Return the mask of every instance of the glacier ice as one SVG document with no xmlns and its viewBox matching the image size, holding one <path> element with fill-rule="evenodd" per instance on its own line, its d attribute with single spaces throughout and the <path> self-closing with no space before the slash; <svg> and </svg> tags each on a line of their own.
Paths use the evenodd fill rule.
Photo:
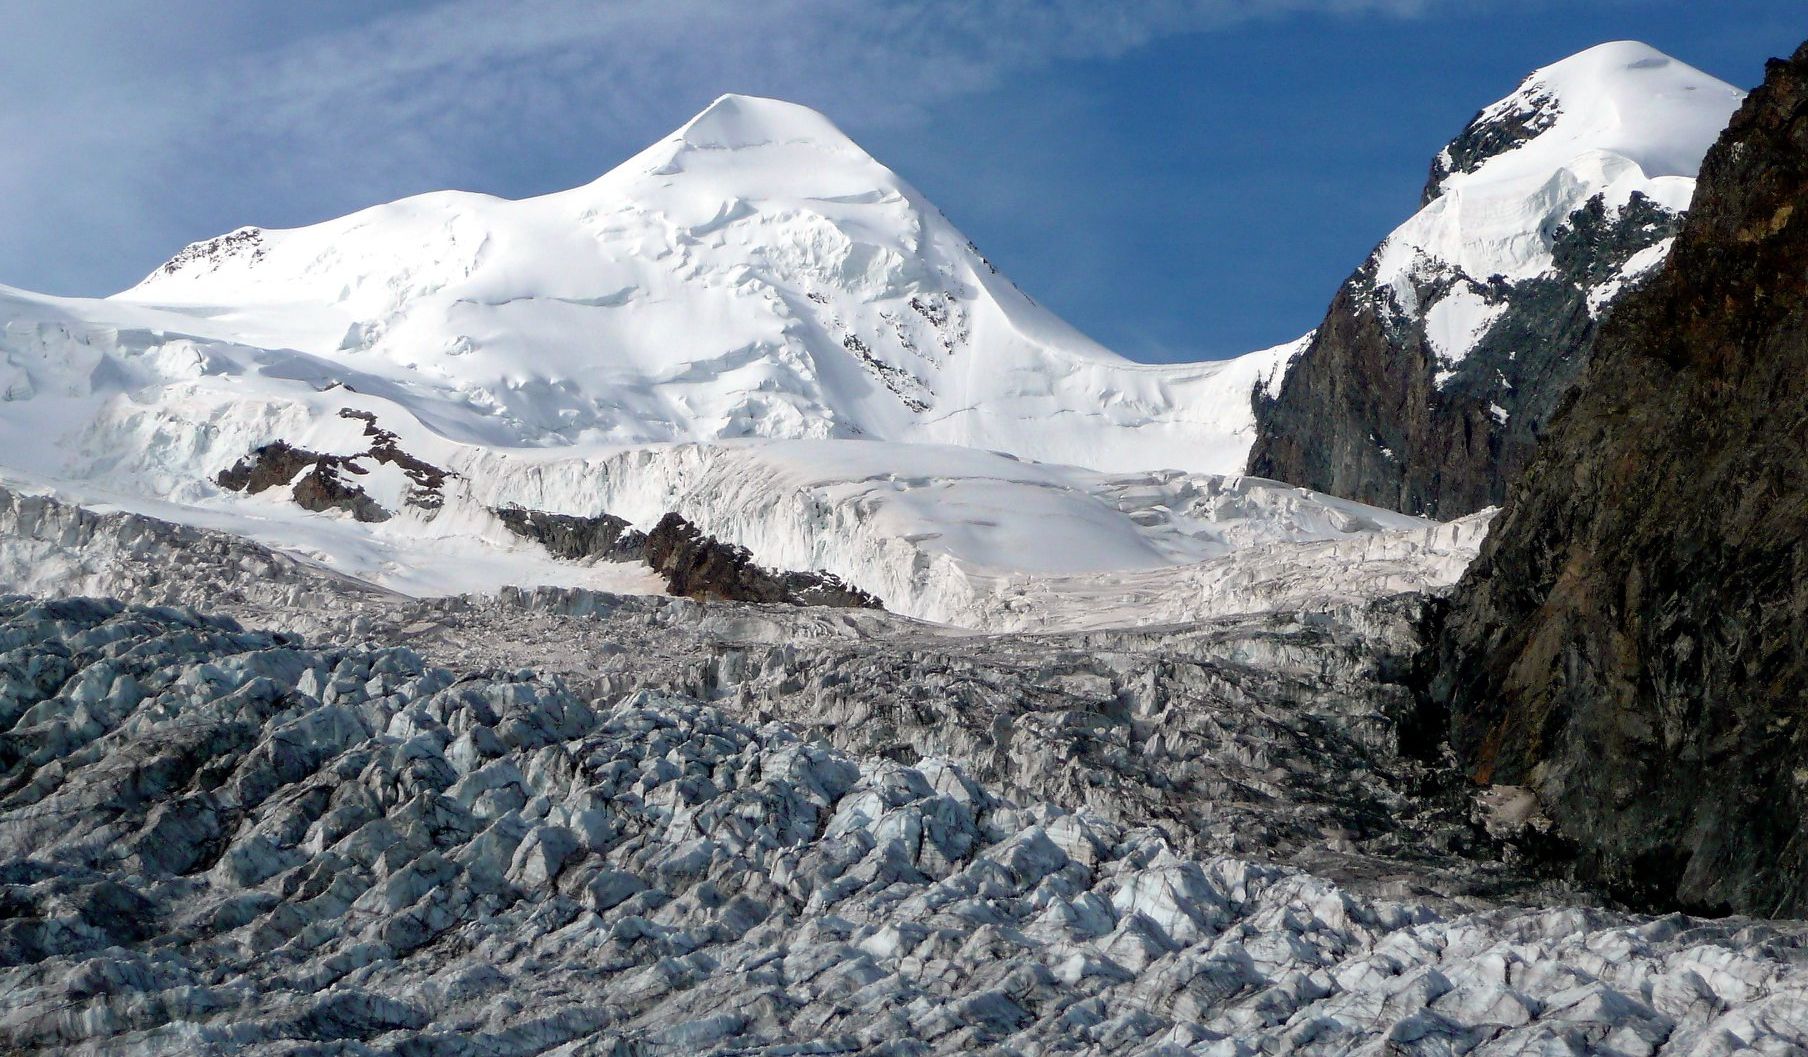
<svg viewBox="0 0 1808 1057">
<path fill-rule="evenodd" d="M 1114 814 L 998 790 L 977 755 L 865 756 L 831 745 L 793 717 L 766 718 L 733 692 L 750 670 L 721 663 L 714 687 L 587 689 L 523 667 L 445 668 L 415 649 L 259 632 L 194 610 L 0 598 L 0 750 L 9 777 L 0 793 L 0 1039 L 18 1053 L 1090 1053 L 1786 1054 L 1808 1045 L 1808 970 L 1800 927 L 1392 896 L 1372 875 L 1346 884 L 1260 855 L 1178 847 L 1155 812 L 1126 797 Z M 1057 645 L 1042 654 L 1047 691 L 1080 702 L 1103 687 Z M 1282 780 L 1246 804 L 1246 821 L 1281 823 L 1316 794 Z M 683 603 L 626 600 L 627 610 L 543 618 L 587 625 L 602 641 L 644 625 L 635 608 Z M 994 738 L 1054 717 L 1030 703 L 994 725 Z M 1062 757 L 1067 775 L 1113 775 L 1110 755 Z M 1161 790 L 1161 775 L 1129 760 L 1108 780 Z M 1360 734 L 1363 718 L 1323 713 L 1320 735 Z M 1377 763 L 1389 757 L 1379 728 L 1347 743 Z M 1046 739 L 1077 748 L 1094 736 L 1081 726 Z M 925 690 L 944 672 L 932 662 L 912 668 Z M 1251 736 L 1244 748 L 1273 754 L 1285 743 Z M 808 680 L 809 660 L 790 643 L 795 674 Z M 1092 729 L 1113 725 L 1102 701 Z"/>
</svg>

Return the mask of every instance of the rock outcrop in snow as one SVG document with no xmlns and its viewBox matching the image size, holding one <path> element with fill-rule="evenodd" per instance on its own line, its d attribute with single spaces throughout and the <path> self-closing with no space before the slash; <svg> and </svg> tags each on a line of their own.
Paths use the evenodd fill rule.
<svg viewBox="0 0 1808 1057">
<path fill-rule="evenodd" d="M 1385 240 L 1338 292 L 1323 324 L 1289 367 L 1274 399 L 1258 398 L 1259 435 L 1248 462 L 1249 472 L 1408 512 L 1449 518 L 1501 503 L 1509 478 L 1526 463 L 1547 421 L 1588 361 L 1598 327 L 1617 297 L 1661 265 L 1689 199 L 1699 161 L 1740 101 L 1739 91 L 1644 45 L 1622 42 L 1602 45 L 1533 73 L 1514 93 L 1481 111 L 1434 162 L 1423 208 Z"/>
<path fill-rule="evenodd" d="M 849 586 L 831 574 L 780 572 L 758 567 L 748 549 L 724 543 L 704 533 L 676 513 L 666 513 L 646 536 L 642 547 L 647 563 L 667 581 L 670 594 L 702 601 L 780 602 L 789 604 L 882 609 L 882 601 L 868 593 Z"/>
</svg>

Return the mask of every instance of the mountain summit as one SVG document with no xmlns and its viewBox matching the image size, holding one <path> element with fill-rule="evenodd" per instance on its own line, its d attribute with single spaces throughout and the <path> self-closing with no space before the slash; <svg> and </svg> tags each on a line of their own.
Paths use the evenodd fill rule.
<svg viewBox="0 0 1808 1057">
<path fill-rule="evenodd" d="M 674 132 L 592 183 L 521 202 L 453 191 L 423 195 L 294 231 L 243 229 L 187 248 L 118 300 L 172 307 L 231 306 L 231 318 L 286 345 L 346 363 L 455 406 L 438 417 L 454 438 L 537 445 L 768 438 L 862 437 L 951 443 L 1106 469 L 1164 466 L 1234 471 L 1248 448 L 1252 424 L 1248 393 L 1280 357 L 1271 353 L 1235 363 L 1151 368 L 1126 362 L 1031 301 L 929 202 L 816 111 L 779 100 L 725 94 Z"/>
<path fill-rule="evenodd" d="M 1644 180 L 1694 179 L 1707 146 L 1714 141 L 1744 93 L 1647 45 L 1633 40 L 1600 44 L 1529 74 L 1514 92 L 1479 112 L 1460 136 L 1437 154 L 1425 196 L 1428 203 L 1445 193 L 1526 177 L 1545 181 L 1554 172 L 1600 160 L 1604 168 L 1630 172 L 1633 166 Z"/>
<path fill-rule="evenodd" d="M 246 228 L 188 247 L 131 290 L 97 302 L 0 291 L 0 481 L 247 534 L 395 590 L 440 595 L 530 582 L 615 588 L 622 572 L 576 564 L 673 515 L 767 570 L 829 572 L 911 615 L 983 625 L 1042 606 L 1020 575 L 1061 578 L 1060 592 L 1097 590 L 1095 610 L 1186 613 L 1243 589 L 1202 590 L 1168 571 L 1264 542 L 1324 542 L 1326 561 L 1461 550 L 1472 526 L 1431 537 L 1423 522 L 1236 475 L 1251 453 L 1259 404 L 1271 431 L 1290 422 L 1381 460 L 1396 452 L 1418 474 L 1445 437 L 1489 439 L 1496 404 L 1515 430 L 1535 421 L 1576 326 L 1584 334 L 1615 284 L 1659 259 L 1689 178 L 1652 174 L 1667 153 L 1655 131 L 1581 157 L 1568 147 L 1530 164 L 1572 130 L 1617 128 L 1592 109 L 1637 91 L 1587 92 L 1589 62 L 1535 79 L 1518 103 L 1491 108 L 1446 152 L 1435 198 L 1360 271 L 1282 385 L 1278 371 L 1306 341 L 1226 362 L 1165 366 L 1130 364 L 1028 298 L 923 196 L 812 109 L 730 94 L 589 184 L 519 202 L 464 192 L 429 193 L 291 231 Z M 1687 73 L 1629 53 L 1614 73 L 1662 88 Z M 1373 550 L 1337 551 L 1348 537 L 1377 530 L 1408 533 Z M 1484 316 L 1495 321 L 1472 348 L 1451 337 Z M 1539 326 L 1551 330 L 1544 347 L 1506 339 Z M 1684 83 L 1679 98 L 1726 101 Z M 1399 481 L 1376 475 L 1394 506 Z"/>
<path fill-rule="evenodd" d="M 755 96 L 729 93 L 719 97 L 679 129 L 673 136 L 690 148 L 734 150 L 778 144 L 805 144 L 820 150 L 864 155 L 863 151 L 824 115 L 807 107 L 785 101 Z"/>
</svg>

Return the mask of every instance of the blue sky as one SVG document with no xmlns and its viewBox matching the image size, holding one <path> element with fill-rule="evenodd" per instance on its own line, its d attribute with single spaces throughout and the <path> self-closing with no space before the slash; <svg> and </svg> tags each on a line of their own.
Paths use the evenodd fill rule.
<svg viewBox="0 0 1808 1057">
<path fill-rule="evenodd" d="M 1157 0 L 1112 4 L 1089 0 L 900 0 L 661 0 L 450 0 L 408 3 L 246 0 L 0 0 L 0 136 L 11 156 L 0 172 L 0 282 L 57 293 L 102 294 L 129 285 L 186 243 L 246 224 L 292 227 L 419 191 L 456 187 L 515 197 L 585 183 L 676 125 L 725 90 L 774 95 L 815 106 L 926 193 L 1030 294 L 1118 351 L 1141 360 L 1211 359 L 1281 342 L 1314 326 L 1338 283 L 1416 203 L 1430 157 L 1480 107 L 1511 90 L 1529 70 L 1604 40 L 1638 38 L 1745 88 L 1759 81 L 1764 57 L 1791 51 L 1808 31 L 1801 0 Z"/>
</svg>

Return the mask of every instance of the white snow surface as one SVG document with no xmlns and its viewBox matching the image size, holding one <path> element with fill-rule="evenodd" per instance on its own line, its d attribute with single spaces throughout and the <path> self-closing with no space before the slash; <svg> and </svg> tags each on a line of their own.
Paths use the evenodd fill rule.
<svg viewBox="0 0 1808 1057">
<path fill-rule="evenodd" d="M 1229 361 L 1157 366 L 1131 363 L 1090 340 L 1018 291 L 933 205 L 814 110 L 775 100 L 727 94 L 675 132 L 588 185 L 520 202 L 456 191 L 420 195 L 298 230 L 245 229 L 191 246 L 115 301 L 179 311 L 254 346 L 293 348 L 355 370 L 434 405 L 434 427 L 452 439 L 495 446 L 634 444 L 738 438 L 871 438 L 1001 449 L 1026 458 L 1113 470 L 1174 467 L 1207 472 L 1239 472 L 1253 438 L 1252 389 L 1273 382 L 1291 344 Z"/>
<path fill-rule="evenodd" d="M 1527 142 L 1489 158 L 1471 172 L 1452 172 L 1441 181 L 1439 195 L 1392 233 L 1378 252 L 1376 285 L 1389 290 L 1404 312 L 1422 311 L 1440 360 L 1457 363 L 1469 353 L 1499 310 L 1483 299 L 1481 290 L 1494 275 L 1513 283 L 1550 271 L 1553 232 L 1576 210 L 1599 194 L 1610 213 L 1623 209 L 1635 192 L 1674 212 L 1688 209 L 1700 161 L 1743 98 L 1742 91 L 1639 42 L 1604 43 L 1532 73 L 1514 93 L 1482 110 L 1482 119 L 1522 118 L 1541 130 Z M 1654 255 L 1642 253 L 1590 300 L 1598 310 L 1627 280 L 1651 268 L 1668 254 L 1668 242 Z M 1441 276 L 1460 278 L 1435 304 L 1420 305 L 1414 282 Z"/>
<path fill-rule="evenodd" d="M 346 574 L 416 596 L 491 591 L 507 584 L 555 584 L 655 593 L 659 583 L 637 568 L 559 563 L 508 532 L 490 511 L 507 504 L 578 516 L 612 512 L 645 528 L 673 509 L 724 540 L 747 546 L 769 567 L 828 570 L 880 595 L 895 612 L 975 627 L 1005 621 L 1006 598 L 1034 578 L 1116 577 L 1222 558 L 1243 546 L 1319 540 L 1421 526 L 1417 519 L 1257 479 L 1167 470 L 1112 474 L 953 445 L 853 439 L 748 439 L 629 445 L 591 439 L 544 445 L 486 443 L 444 423 L 483 421 L 402 385 L 311 354 L 195 334 L 194 317 L 122 302 L 87 302 L 0 291 L 0 353 L 11 397 L 0 404 L 0 482 L 104 509 L 120 509 L 231 532 Z M 370 525 L 337 513 L 305 513 L 278 487 L 252 497 L 220 489 L 214 477 L 258 446 L 280 440 L 310 451 L 349 455 L 366 448 L 362 422 L 339 412 L 371 413 L 403 450 L 451 473 L 440 510 L 419 510 L 401 502 L 405 481 L 379 471 L 357 481 L 396 516 Z"/>
<path fill-rule="evenodd" d="M 508 532 L 490 511 L 508 504 L 576 516 L 610 512 L 646 528 L 673 509 L 716 536 L 748 547 L 769 567 L 828 570 L 880 595 L 894 612 L 982 627 L 999 619 L 1007 586 L 1027 578 L 1112 576 L 1218 559 L 1248 544 L 1329 539 L 1420 526 L 1420 520 L 1260 479 L 1169 471 L 1111 474 L 952 445 L 845 439 L 734 439 L 710 443 L 505 445 L 460 440 L 438 427 L 449 410 L 402 387 L 303 352 L 263 348 L 165 329 L 188 318 L 117 302 L 81 302 L 0 291 L 0 362 L 8 365 L 12 398 L 0 403 L 0 482 L 105 509 L 119 509 L 238 534 L 354 577 L 416 596 L 491 591 L 505 585 L 557 584 L 656 593 L 661 585 L 641 569 L 558 562 Z M 341 417 L 342 409 L 372 414 L 406 452 L 451 472 L 440 510 L 419 510 L 400 501 L 404 482 L 375 473 L 357 482 L 396 516 L 377 524 L 300 510 L 281 487 L 251 497 L 223 490 L 213 479 L 250 451 L 277 440 L 312 451 L 350 455 L 366 448 L 362 421 Z"/>
<path fill-rule="evenodd" d="M 1301 341 L 1222 363 L 1135 365 L 1093 343 L 1019 292 L 936 209 L 812 110 L 772 100 L 727 95 L 668 137 L 586 187 L 520 202 L 458 192 L 428 194 L 295 231 L 243 230 L 190 247 L 129 292 L 99 301 L 0 291 L 0 480 L 21 489 L 235 533 L 345 574 L 416 596 L 491 591 L 510 583 L 656 592 L 661 585 L 641 568 L 559 562 L 510 534 L 490 511 L 508 503 L 565 514 L 625 516 L 644 528 L 672 509 L 773 567 L 833 571 L 911 616 L 985 626 L 1026 579 L 1116 576 L 1217 559 L 1246 544 L 1330 539 L 1417 522 L 1269 482 L 1237 477 L 1253 437 L 1252 392 L 1272 388 Z M 364 424 L 341 411 L 372 415 L 406 452 L 452 473 L 439 510 L 413 509 L 401 471 L 375 463 L 355 482 L 395 517 L 377 524 L 297 509 L 286 486 L 248 497 L 217 487 L 217 474 L 272 441 L 343 456 L 365 450 Z"/>
</svg>

